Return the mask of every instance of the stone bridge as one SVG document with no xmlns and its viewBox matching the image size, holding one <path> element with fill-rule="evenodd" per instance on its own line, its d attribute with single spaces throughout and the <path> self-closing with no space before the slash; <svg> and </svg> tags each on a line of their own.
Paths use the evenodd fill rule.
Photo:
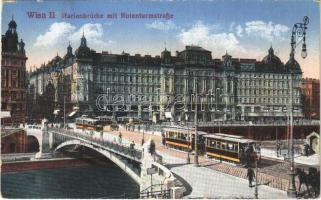
<svg viewBox="0 0 321 200">
<path fill-rule="evenodd" d="M 106 140 L 102 138 L 95 138 L 88 134 L 81 132 L 77 132 L 73 130 L 68 130 L 48 127 L 46 121 L 43 121 L 41 126 L 35 126 L 31 127 L 29 126 L 24 130 L 28 133 L 26 134 L 35 136 L 39 142 L 39 152 L 36 154 L 36 158 L 41 159 L 46 158 L 49 153 L 53 153 L 65 147 L 74 145 L 83 146 L 92 149 L 106 157 L 113 162 L 133 179 L 136 183 L 140 185 L 141 197 L 159 197 L 163 198 L 171 196 L 173 197 L 180 198 L 183 190 L 183 188 L 175 187 L 176 179 L 169 169 L 168 169 L 162 165 L 162 158 L 156 154 L 152 155 L 149 151 L 150 141 L 146 142 L 141 149 L 131 148 L 128 145 Z M 151 177 L 152 175 L 153 182 L 151 182 Z M 152 171 L 153 174 L 149 173 Z"/>
</svg>

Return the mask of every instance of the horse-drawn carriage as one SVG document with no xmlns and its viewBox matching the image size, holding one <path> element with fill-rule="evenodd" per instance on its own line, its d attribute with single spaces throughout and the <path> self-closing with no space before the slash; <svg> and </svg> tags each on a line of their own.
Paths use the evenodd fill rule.
<svg viewBox="0 0 321 200">
<path fill-rule="evenodd" d="M 308 193 L 308 195 L 311 195 L 311 193 L 310 189 L 313 189 L 312 190 L 314 197 L 318 197 L 320 193 L 320 171 L 316 170 L 318 169 L 314 167 L 310 167 L 308 168 L 308 172 L 307 174 L 303 168 L 296 168 L 295 171 L 295 175 L 298 176 L 299 182 L 299 188 L 298 192 L 301 192 L 301 186 L 305 184 L 306 190 Z"/>
</svg>

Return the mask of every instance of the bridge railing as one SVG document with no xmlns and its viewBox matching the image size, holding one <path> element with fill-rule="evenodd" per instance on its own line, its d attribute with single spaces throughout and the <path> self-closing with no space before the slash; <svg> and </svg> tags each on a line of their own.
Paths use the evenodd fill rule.
<svg viewBox="0 0 321 200">
<path fill-rule="evenodd" d="M 126 155 L 130 157 L 134 158 L 134 160 L 140 160 L 142 157 L 142 152 L 139 150 L 134 148 L 130 148 L 130 147 L 123 144 L 111 141 L 99 139 L 100 138 L 95 138 L 92 136 L 81 133 L 78 133 L 73 131 L 55 128 L 50 128 L 50 130 L 52 130 L 59 133 L 59 132 L 64 134 L 65 135 L 76 138 L 81 138 L 81 139 L 95 143 L 107 148 L 111 149 L 115 151 Z"/>
</svg>

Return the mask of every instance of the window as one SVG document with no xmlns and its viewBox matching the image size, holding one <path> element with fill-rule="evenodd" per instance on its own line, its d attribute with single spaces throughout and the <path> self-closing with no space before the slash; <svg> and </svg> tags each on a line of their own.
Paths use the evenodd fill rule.
<svg viewBox="0 0 321 200">
<path fill-rule="evenodd" d="M 232 151 L 233 151 L 234 148 L 232 147 L 235 146 L 231 143 L 228 143 L 227 146 L 227 150 Z"/>
<path fill-rule="evenodd" d="M 223 142 L 221 144 L 221 148 L 222 150 L 226 150 L 227 144 Z"/>
<path fill-rule="evenodd" d="M 217 141 L 216 143 L 216 147 L 217 149 L 221 149 L 221 142 Z"/>
<path fill-rule="evenodd" d="M 16 151 L 16 144 L 15 143 L 11 143 L 10 146 L 10 153 L 15 153 Z"/>
</svg>

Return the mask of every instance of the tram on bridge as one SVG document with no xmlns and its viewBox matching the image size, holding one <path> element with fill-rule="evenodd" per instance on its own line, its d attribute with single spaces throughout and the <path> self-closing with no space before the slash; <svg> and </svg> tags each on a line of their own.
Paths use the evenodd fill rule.
<svg viewBox="0 0 321 200">
<path fill-rule="evenodd" d="M 101 121 L 97 119 L 89 118 L 90 117 L 81 116 L 83 117 L 76 118 L 76 128 L 79 129 L 87 130 L 92 131 L 101 131 L 103 130 L 103 126 Z"/>
<path fill-rule="evenodd" d="M 198 150 L 201 154 L 205 153 L 207 157 L 215 158 L 229 162 L 247 164 L 258 158 L 257 157 L 258 150 L 256 147 L 256 141 L 251 139 L 247 139 L 242 136 L 220 133 L 213 133 L 209 134 L 202 131 L 198 131 Z M 189 152 L 195 150 L 195 128 L 175 127 L 171 127 L 169 128 L 164 128 L 163 140 L 164 145 L 170 148 L 177 149 L 183 151 Z"/>
<path fill-rule="evenodd" d="M 191 151 L 195 149 L 195 130 L 194 128 L 176 127 L 173 127 L 169 128 L 164 128 L 164 136 L 165 144 L 167 147 L 176 149 L 184 151 Z M 203 136 L 207 134 L 207 133 L 200 131 L 198 131 L 198 148 L 202 153 L 204 149 L 204 140 Z"/>
<path fill-rule="evenodd" d="M 255 159 L 257 158 L 256 140 L 246 139 L 242 136 L 234 135 L 219 133 L 214 134 L 208 134 L 203 136 L 205 139 L 205 152 L 208 157 L 213 157 L 217 159 L 224 160 L 229 162 L 240 163 L 244 163 L 248 162 L 251 158 Z"/>
</svg>

